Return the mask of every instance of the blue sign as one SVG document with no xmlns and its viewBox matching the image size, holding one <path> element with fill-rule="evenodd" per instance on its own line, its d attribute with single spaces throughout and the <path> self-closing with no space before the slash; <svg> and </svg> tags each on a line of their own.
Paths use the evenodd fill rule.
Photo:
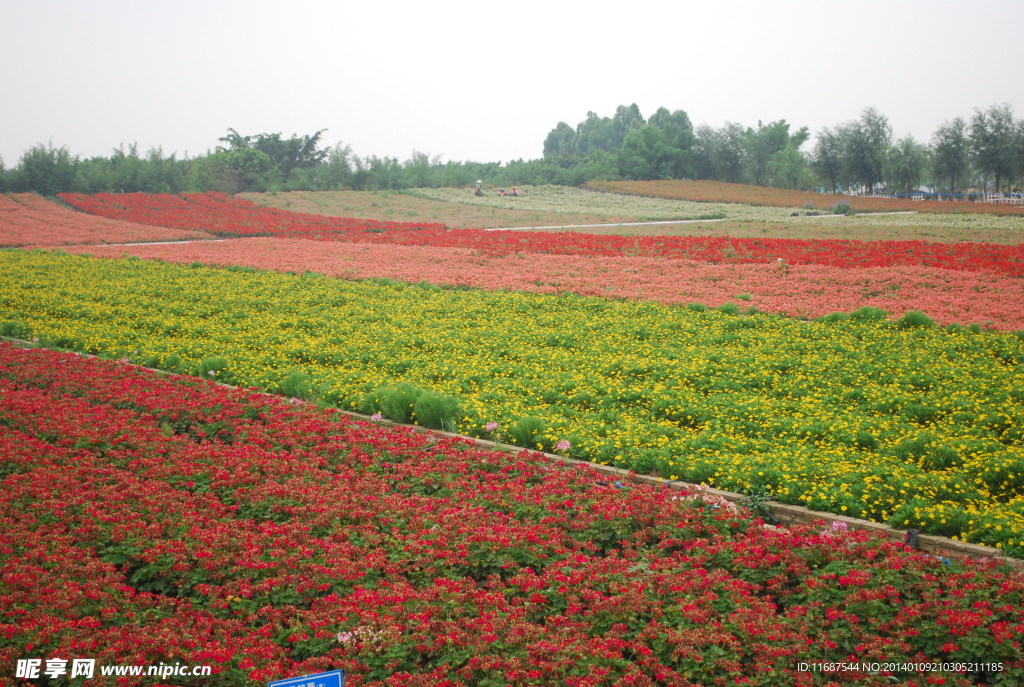
<svg viewBox="0 0 1024 687">
<path fill-rule="evenodd" d="M 343 687 L 344 681 L 343 672 L 339 670 L 324 673 L 309 675 L 301 677 L 269 682 L 267 687 Z"/>
</svg>

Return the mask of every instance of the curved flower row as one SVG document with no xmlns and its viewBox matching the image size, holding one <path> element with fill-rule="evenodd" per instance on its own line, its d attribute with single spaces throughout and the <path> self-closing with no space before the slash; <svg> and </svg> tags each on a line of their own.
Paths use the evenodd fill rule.
<svg viewBox="0 0 1024 687">
<path fill-rule="evenodd" d="M 1019 681 L 1024 675 L 1024 578 L 996 564 L 943 563 L 861 532 L 762 529 L 741 514 L 694 494 L 607 484 L 585 469 L 561 468 L 525 451 L 516 457 L 480 450 L 462 441 L 384 428 L 335 414 L 189 378 L 166 378 L 116 363 L 0 344 L 0 671 L 9 676 L 19 658 L 89 657 L 101 664 L 193 663 L 215 667 L 207 685 L 236 687 L 332 669 L 345 670 L 346 684 L 673 685 L 711 684 L 812 685 L 819 680 L 798 664 L 856 662 L 864 667 L 828 675 L 831 684 L 878 684 L 921 679 L 912 669 L 871 676 L 869 663 L 987 664 L 962 671 L 942 667 L 927 677 L 951 685 Z"/>
<path fill-rule="evenodd" d="M 1024 245 L 1009 246 L 972 243 L 943 244 L 918 241 L 874 241 L 773 239 L 769 238 L 618 236 L 574 233 L 506 232 L 445 228 L 441 225 L 376 222 L 372 220 L 337 218 L 261 208 L 248 201 L 219 194 L 153 195 L 137 194 L 84 196 L 79 194 L 61 194 L 62 200 L 87 212 L 113 218 L 171 227 L 186 227 L 226 235 L 250 236 L 255 235 L 361 242 L 467 248 L 488 255 L 506 255 L 524 252 L 578 255 L 618 256 L 623 255 L 654 256 L 726 263 L 754 263 L 777 262 L 838 267 L 924 266 L 973 271 L 987 270 L 1014 276 L 1024 276 Z"/>
<path fill-rule="evenodd" d="M 872 320 L 870 311 L 846 322 L 814 324 L 783 317 L 731 315 L 649 303 L 569 296 L 452 290 L 426 285 L 355 283 L 317 277 L 178 266 L 138 260 L 104 260 L 36 253 L 0 252 L 0 329 L 35 336 L 51 344 L 130 358 L 173 369 L 198 372 L 204 359 L 227 358 L 201 371 L 269 389 L 282 389 L 293 371 L 310 376 L 309 391 L 348 410 L 361 407 L 376 388 L 405 382 L 461 399 L 464 416 L 455 419 L 464 433 L 486 435 L 485 424 L 497 420 L 508 437 L 517 425 L 540 423 L 529 442 L 531 448 L 568 440 L 574 456 L 741 491 L 767 491 L 784 500 L 1020 551 L 1024 543 L 1024 397 L 1018 392 L 1024 341 L 1010 333 L 957 331 Z"/>
<path fill-rule="evenodd" d="M 401 231 L 428 229 L 443 230 L 443 225 L 434 223 L 406 223 L 367 219 L 342 218 L 303 214 L 261 207 L 242 199 L 237 199 L 222 193 L 211 192 L 199 194 L 98 194 L 91 196 L 83 194 L 58 194 L 63 201 L 84 212 L 114 219 L 174 228 L 200 228 L 220 235 L 241 236 L 264 235 L 310 237 L 320 235 L 331 236 L 348 232 L 378 232 L 386 230 Z"/>
<path fill-rule="evenodd" d="M 189 228 L 170 228 L 108 219 L 103 217 L 91 216 L 68 209 L 34 194 L 0 194 L 0 247 L 60 246 L 78 244 L 121 243 L 139 241 L 158 241 L 208 239 L 213 238 L 209 233 Z"/>
<path fill-rule="evenodd" d="M 581 295 L 653 300 L 668 304 L 700 303 L 714 308 L 733 302 L 742 308 L 813 319 L 835 312 L 849 312 L 865 306 L 884 309 L 897 318 L 910 309 L 923 311 L 941 325 L 973 323 L 1004 330 L 1024 329 L 1024 279 L 993 273 L 924 268 L 888 267 L 834 269 L 820 265 L 727 264 L 633 256 L 610 257 L 529 253 L 523 255 L 480 255 L 469 249 L 341 242 L 317 242 L 295 239 L 246 238 L 231 241 L 120 247 L 113 251 L 99 251 L 91 247 L 70 250 L 114 257 L 126 252 L 137 257 L 187 264 L 199 262 L 209 265 L 242 266 L 300 274 L 309 271 L 346 279 L 390 279 L 413 283 L 425 281 L 440 285 L 555 294 L 569 292 Z"/>
</svg>

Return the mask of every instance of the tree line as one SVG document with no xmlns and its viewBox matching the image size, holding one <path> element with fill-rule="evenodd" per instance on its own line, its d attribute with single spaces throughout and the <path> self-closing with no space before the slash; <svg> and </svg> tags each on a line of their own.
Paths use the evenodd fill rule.
<svg viewBox="0 0 1024 687">
<path fill-rule="evenodd" d="M 37 144 L 24 153 L 16 166 L 7 170 L 0 158 L 0 192 L 36 192 L 47 196 L 62 192 L 126 192 L 171 193 L 357 189 L 369 190 L 472 185 L 476 179 L 503 186 L 545 184 L 577 185 L 594 180 L 639 179 L 703 179 L 805 190 L 866 193 L 907 193 L 926 187 L 936 192 L 959 194 L 969 189 L 998 191 L 1020 188 L 1024 175 L 1024 122 L 1015 118 L 1008 103 L 977 109 L 971 119 L 955 118 L 940 125 L 926 143 L 909 136 L 895 140 L 888 119 L 874 108 L 865 108 L 858 118 L 822 129 L 808 150 L 803 150 L 812 137 L 807 126 L 794 130 L 785 119 L 749 127 L 729 122 L 717 128 L 704 124 L 694 127 L 686 111 L 660 108 L 646 120 L 636 104 L 619 106 L 611 118 L 591 112 L 574 127 L 561 121 L 544 138 L 542 158 L 491 163 L 443 161 L 415 150 L 409 159 L 355 155 L 347 144 L 322 145 L 325 130 L 285 138 L 281 133 L 244 135 L 230 128 L 213 151 L 188 159 L 153 148 L 141 156 L 136 145 L 120 146 L 108 157 L 79 158 L 65 147 Z"/>
<path fill-rule="evenodd" d="M 925 186 L 934 191 L 955 194 L 970 188 L 1000 190 L 1019 187 L 1024 175 L 1024 121 L 1015 119 L 1009 104 L 994 105 L 984 110 L 978 109 L 969 121 L 959 117 L 941 124 L 928 142 L 919 142 L 911 135 L 895 140 L 888 119 L 874 108 L 865 108 L 857 119 L 820 130 L 810 151 L 801 150 L 811 137 L 806 126 L 794 131 L 784 119 L 750 128 L 732 122 L 716 128 L 704 124 L 694 128 L 685 112 L 660 108 L 646 122 L 636 105 L 619 106 L 612 117 L 600 117 L 591 111 L 575 128 L 562 121 L 549 133 L 544 143 L 544 159 L 568 170 L 580 170 L 591 179 L 702 179 L 804 190 L 821 189 L 830 192 L 907 193 Z"/>
</svg>

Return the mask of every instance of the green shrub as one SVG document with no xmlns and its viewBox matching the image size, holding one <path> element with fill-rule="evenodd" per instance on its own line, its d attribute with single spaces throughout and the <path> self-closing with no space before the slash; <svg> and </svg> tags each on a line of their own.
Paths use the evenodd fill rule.
<svg viewBox="0 0 1024 687">
<path fill-rule="evenodd" d="M 879 308 L 869 306 L 865 306 L 850 313 L 849 318 L 851 320 L 861 320 L 865 321 L 882 320 L 888 316 L 888 312 Z"/>
<path fill-rule="evenodd" d="M 415 419 L 418 424 L 434 429 L 442 429 L 448 431 L 455 431 L 460 416 L 462 412 L 459 402 L 455 397 L 438 393 L 432 390 L 421 390 L 414 404 Z"/>
<path fill-rule="evenodd" d="M 547 424 L 542 420 L 535 417 L 528 416 L 519 419 L 515 424 L 510 427 L 509 434 L 511 441 L 514 445 L 532 449 L 544 446 L 544 440 L 541 435 L 547 430 Z"/>
<path fill-rule="evenodd" d="M 309 399 L 315 395 L 313 389 L 311 376 L 301 371 L 293 371 L 284 378 L 280 385 L 282 394 L 290 397 L 304 399 Z"/>
<path fill-rule="evenodd" d="M 397 422 L 406 423 L 410 422 L 416 401 L 421 391 L 416 385 L 408 382 L 402 382 L 392 387 L 388 388 L 384 391 L 384 395 L 381 405 L 380 412 L 386 417 Z"/>
<path fill-rule="evenodd" d="M 7 321 L 3 322 L 0 322 L 0 336 L 4 336 L 14 338 L 26 338 L 31 334 L 31 330 L 23 323 L 14 321 Z"/>
<path fill-rule="evenodd" d="M 200 364 L 198 372 L 200 376 L 204 377 L 215 378 L 223 382 L 227 376 L 229 361 L 226 357 L 219 356 L 215 356 L 204 359 Z"/>
<path fill-rule="evenodd" d="M 750 293 L 742 293 L 735 296 L 733 297 L 738 300 L 749 301 L 750 301 L 752 297 Z"/>
<path fill-rule="evenodd" d="M 857 447 L 866 450 L 876 450 L 879 444 L 878 439 L 870 433 L 864 430 L 857 431 L 854 442 Z"/>
<path fill-rule="evenodd" d="M 182 359 L 180 355 L 175 353 L 170 356 L 163 361 L 162 369 L 170 371 L 177 371 L 181 367 Z"/>
<path fill-rule="evenodd" d="M 823 323 L 834 323 L 849 320 L 851 315 L 843 312 L 833 312 L 826 315 L 816 318 L 814 322 Z"/>
<path fill-rule="evenodd" d="M 728 302 L 715 309 L 726 314 L 733 315 L 739 315 L 739 308 L 737 304 L 730 302 Z"/>
<path fill-rule="evenodd" d="M 692 302 L 686 304 L 686 308 L 692 311 L 699 312 L 704 312 L 708 310 L 708 306 L 700 303 Z"/>
<path fill-rule="evenodd" d="M 391 420 L 401 423 L 409 423 L 412 419 L 416 402 L 424 390 L 409 382 L 401 382 L 395 385 L 378 387 L 365 395 L 359 407 L 360 411 L 367 414 L 374 414 L 378 413 Z"/>
<path fill-rule="evenodd" d="M 935 325 L 934 320 L 921 311 L 915 310 L 910 310 L 905 313 L 905 315 L 897 320 L 898 327 L 902 329 L 924 327 L 931 327 Z"/>
</svg>

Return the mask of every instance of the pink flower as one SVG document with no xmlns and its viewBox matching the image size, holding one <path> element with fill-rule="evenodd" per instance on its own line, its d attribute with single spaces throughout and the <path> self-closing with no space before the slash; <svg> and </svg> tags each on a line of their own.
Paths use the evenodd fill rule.
<svg viewBox="0 0 1024 687">
<path fill-rule="evenodd" d="M 558 451 L 565 451 L 571 448 L 571 443 L 567 440 L 563 439 L 556 443 L 555 448 Z"/>
<path fill-rule="evenodd" d="M 499 426 L 497 422 L 492 421 L 485 425 L 485 431 L 490 432 L 494 432 Z"/>
</svg>

